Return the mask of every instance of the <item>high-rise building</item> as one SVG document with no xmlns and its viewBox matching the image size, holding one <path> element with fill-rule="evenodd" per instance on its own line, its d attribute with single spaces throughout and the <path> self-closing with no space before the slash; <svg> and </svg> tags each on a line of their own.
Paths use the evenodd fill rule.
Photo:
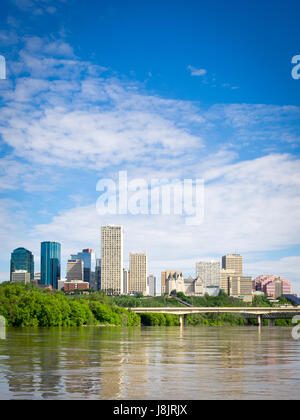
<svg viewBox="0 0 300 420">
<path fill-rule="evenodd" d="M 84 281 L 90 283 L 91 281 L 92 272 L 95 272 L 95 268 L 96 262 L 95 255 L 92 249 L 85 249 L 81 251 L 83 252 L 78 252 L 77 254 L 71 255 L 71 259 L 79 259 L 83 261 L 84 265 L 83 267 L 84 271 Z"/>
<path fill-rule="evenodd" d="M 220 274 L 220 290 L 222 290 L 227 294 L 229 295 L 229 277 L 234 275 L 235 274 L 235 270 L 229 269 L 221 269 Z"/>
<path fill-rule="evenodd" d="M 61 274 L 61 245 L 56 242 L 41 242 L 41 280 L 40 284 L 44 286 L 50 286 L 54 289 L 58 289 L 58 280 L 60 280 Z"/>
<path fill-rule="evenodd" d="M 12 273 L 18 270 L 23 270 L 29 273 L 30 273 L 30 280 L 33 281 L 34 279 L 34 258 L 32 252 L 24 248 L 17 248 L 11 253 L 10 270 L 10 279 L 12 282 Z"/>
<path fill-rule="evenodd" d="M 152 296 L 156 296 L 156 277 L 152 274 L 150 274 L 147 278 L 147 283 L 149 290 L 149 295 Z"/>
<path fill-rule="evenodd" d="M 229 254 L 222 257 L 222 269 L 226 269 L 234 270 L 235 274 L 238 276 L 243 276 L 243 258 L 241 255 L 237 254 Z"/>
<path fill-rule="evenodd" d="M 128 294 L 128 288 L 129 278 L 129 274 L 127 269 L 123 268 L 123 294 Z"/>
<path fill-rule="evenodd" d="M 68 282 L 69 282 L 73 280 L 84 281 L 84 264 L 82 260 L 80 259 L 71 259 L 67 261 L 67 268 L 66 277 Z"/>
<path fill-rule="evenodd" d="M 107 225 L 109 226 L 102 226 L 101 231 L 101 290 L 103 290 L 109 294 L 123 294 L 123 234 L 121 226 Z"/>
<path fill-rule="evenodd" d="M 197 262 L 196 265 L 196 277 L 200 277 L 203 281 L 204 285 L 204 287 L 211 286 L 219 287 L 220 285 L 220 263 L 218 262 Z"/>
<path fill-rule="evenodd" d="M 17 270 L 13 272 L 12 273 L 12 277 L 11 281 L 14 282 L 29 283 L 30 283 L 30 273 L 25 270 Z"/>
<path fill-rule="evenodd" d="M 96 259 L 95 277 L 95 280 L 96 290 L 101 290 L 101 259 Z"/>
<path fill-rule="evenodd" d="M 240 276 L 232 275 L 228 277 L 229 285 L 229 295 L 235 297 L 243 298 L 243 300 L 247 302 L 251 302 L 252 300 L 252 277 L 248 276 Z"/>
<path fill-rule="evenodd" d="M 141 293 L 146 296 L 147 292 L 147 255 L 143 252 L 136 253 L 130 253 L 129 259 L 130 269 L 129 267 L 130 272 L 129 283 L 128 289 L 129 293 Z"/>
</svg>

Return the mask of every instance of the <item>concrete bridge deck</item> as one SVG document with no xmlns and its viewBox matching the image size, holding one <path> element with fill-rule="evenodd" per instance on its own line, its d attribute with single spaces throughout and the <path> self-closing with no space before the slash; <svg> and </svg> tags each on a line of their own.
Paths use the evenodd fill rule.
<svg viewBox="0 0 300 420">
<path fill-rule="evenodd" d="M 262 325 L 263 318 L 266 318 L 270 320 L 292 318 L 296 315 L 300 315 L 300 307 L 286 306 L 282 307 L 161 307 L 143 308 L 139 307 L 131 308 L 127 308 L 136 313 L 155 313 L 179 315 L 180 325 L 186 324 L 187 320 L 187 315 L 212 313 L 221 314 L 228 313 L 241 315 L 246 318 L 252 318 L 257 317 L 258 321 L 258 325 Z M 274 323 L 269 324 L 273 325 Z"/>
</svg>

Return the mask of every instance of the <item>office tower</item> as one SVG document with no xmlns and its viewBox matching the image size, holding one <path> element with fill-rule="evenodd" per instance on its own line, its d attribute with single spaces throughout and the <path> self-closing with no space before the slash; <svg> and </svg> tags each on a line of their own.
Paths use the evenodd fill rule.
<svg viewBox="0 0 300 420">
<path fill-rule="evenodd" d="M 161 272 L 161 293 L 162 295 L 166 293 L 167 293 L 166 288 L 166 282 L 168 278 L 170 275 L 175 276 L 173 275 L 180 276 L 182 277 L 182 272 L 177 270 L 167 270 L 163 272 Z"/>
<path fill-rule="evenodd" d="M 150 274 L 147 278 L 147 283 L 149 290 L 149 295 L 152 296 L 156 296 L 156 277 L 152 274 Z"/>
<path fill-rule="evenodd" d="M 91 281 L 92 272 L 95 272 L 95 266 L 96 262 L 95 259 L 95 255 L 92 249 L 85 249 L 81 251 L 83 252 L 78 252 L 78 253 L 71 256 L 71 259 L 79 259 L 83 261 L 84 265 L 84 281 L 90 283 Z"/>
<path fill-rule="evenodd" d="M 121 226 L 107 225 L 109 226 L 102 226 L 101 231 L 101 290 L 104 290 L 108 294 L 123 294 L 123 234 Z"/>
<path fill-rule="evenodd" d="M 33 281 L 34 279 L 34 258 L 32 252 L 24 248 L 17 248 L 11 253 L 10 270 L 10 279 L 12 282 L 12 273 L 18 270 L 24 270 L 29 273 L 30 273 L 30 280 Z"/>
<path fill-rule="evenodd" d="M 52 286 L 53 289 L 58 289 L 58 280 L 60 280 L 61 260 L 61 245 L 56 242 L 42 242 L 41 245 L 41 285 L 46 286 Z"/>
<path fill-rule="evenodd" d="M 221 269 L 220 274 L 220 289 L 224 291 L 225 293 L 229 295 L 229 283 L 228 285 L 229 280 L 228 279 L 229 277 L 234 275 L 235 274 L 235 270 L 229 269 Z"/>
<path fill-rule="evenodd" d="M 80 259 L 71 259 L 67 261 L 67 268 L 66 277 L 68 282 L 75 280 L 80 281 L 84 281 L 84 264 L 82 260 Z"/>
<path fill-rule="evenodd" d="M 140 252 L 138 253 L 130 253 L 129 264 L 130 262 L 130 273 L 128 290 L 130 294 L 133 293 L 141 293 L 146 296 L 147 292 L 147 258 L 145 253 Z"/>
<path fill-rule="evenodd" d="M 101 259 L 96 259 L 95 276 L 95 286 L 96 290 L 101 290 Z"/>
<path fill-rule="evenodd" d="M 237 254 L 229 254 L 227 255 L 222 257 L 222 268 L 228 270 L 226 269 L 234 270 L 236 275 L 239 276 L 243 276 L 243 258 L 241 255 Z"/>
<path fill-rule="evenodd" d="M 203 281 L 205 287 L 211 286 L 220 287 L 220 263 L 218 262 L 197 262 L 196 265 L 196 277 L 200 277 Z"/>
<path fill-rule="evenodd" d="M 251 302 L 252 300 L 252 277 L 248 276 L 240 276 L 232 275 L 228 277 L 229 283 L 229 294 L 230 296 L 242 298 L 243 300 L 247 302 Z"/>
<path fill-rule="evenodd" d="M 275 293 L 274 294 L 275 299 L 277 299 L 277 298 L 282 296 L 283 292 L 283 281 L 279 278 L 277 278 L 274 282 Z"/>
<path fill-rule="evenodd" d="M 12 273 L 12 277 L 11 281 L 14 282 L 29 283 L 30 283 L 30 273 L 25 270 L 17 270 L 13 272 Z"/>
<path fill-rule="evenodd" d="M 128 269 L 127 271 L 124 267 L 123 272 L 123 294 L 128 294 L 128 288 L 129 276 Z"/>
</svg>

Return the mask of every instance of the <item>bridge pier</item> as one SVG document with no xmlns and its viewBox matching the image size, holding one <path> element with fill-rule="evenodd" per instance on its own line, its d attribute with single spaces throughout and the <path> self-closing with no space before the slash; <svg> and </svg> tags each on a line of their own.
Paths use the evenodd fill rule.
<svg viewBox="0 0 300 420">
<path fill-rule="evenodd" d="M 263 315 L 261 314 L 257 316 L 258 321 L 258 325 L 260 328 L 263 324 Z"/>
<path fill-rule="evenodd" d="M 185 326 L 186 328 L 187 324 L 187 314 L 180 314 L 179 317 L 179 325 L 180 327 Z"/>
<path fill-rule="evenodd" d="M 268 319 L 268 326 L 270 327 L 274 327 L 275 325 L 275 319 Z"/>
</svg>

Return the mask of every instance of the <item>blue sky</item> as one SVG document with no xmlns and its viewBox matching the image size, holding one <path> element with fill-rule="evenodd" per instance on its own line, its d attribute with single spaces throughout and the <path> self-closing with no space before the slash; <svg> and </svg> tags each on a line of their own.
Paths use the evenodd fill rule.
<svg viewBox="0 0 300 420">
<path fill-rule="evenodd" d="M 245 273 L 254 276 L 267 273 L 281 275 L 292 281 L 294 290 L 300 293 L 300 221 L 300 175 L 299 154 L 300 132 L 300 80 L 291 78 L 292 56 L 300 54 L 299 17 L 300 7 L 298 1 L 155 1 L 3 0 L 0 19 L 0 52 L 7 60 L 7 80 L 0 80 L 0 145 L 1 209 L 0 280 L 8 279 L 10 251 L 23 245 L 35 253 L 36 271 L 39 271 L 39 247 L 42 240 L 61 241 L 63 261 L 82 248 L 92 248 L 100 254 L 100 225 L 108 223 L 124 225 L 124 258 L 126 264 L 129 251 L 147 251 L 150 270 L 159 277 L 162 270 L 175 268 L 193 276 L 196 262 L 202 259 L 218 259 L 225 253 L 238 251 L 245 256 Z M 101 216 L 96 212 L 97 181 L 105 176 L 116 179 L 119 170 L 127 170 L 129 178 L 203 178 L 205 182 L 205 217 L 202 225 L 194 228 L 185 225 L 180 216 Z"/>
</svg>

